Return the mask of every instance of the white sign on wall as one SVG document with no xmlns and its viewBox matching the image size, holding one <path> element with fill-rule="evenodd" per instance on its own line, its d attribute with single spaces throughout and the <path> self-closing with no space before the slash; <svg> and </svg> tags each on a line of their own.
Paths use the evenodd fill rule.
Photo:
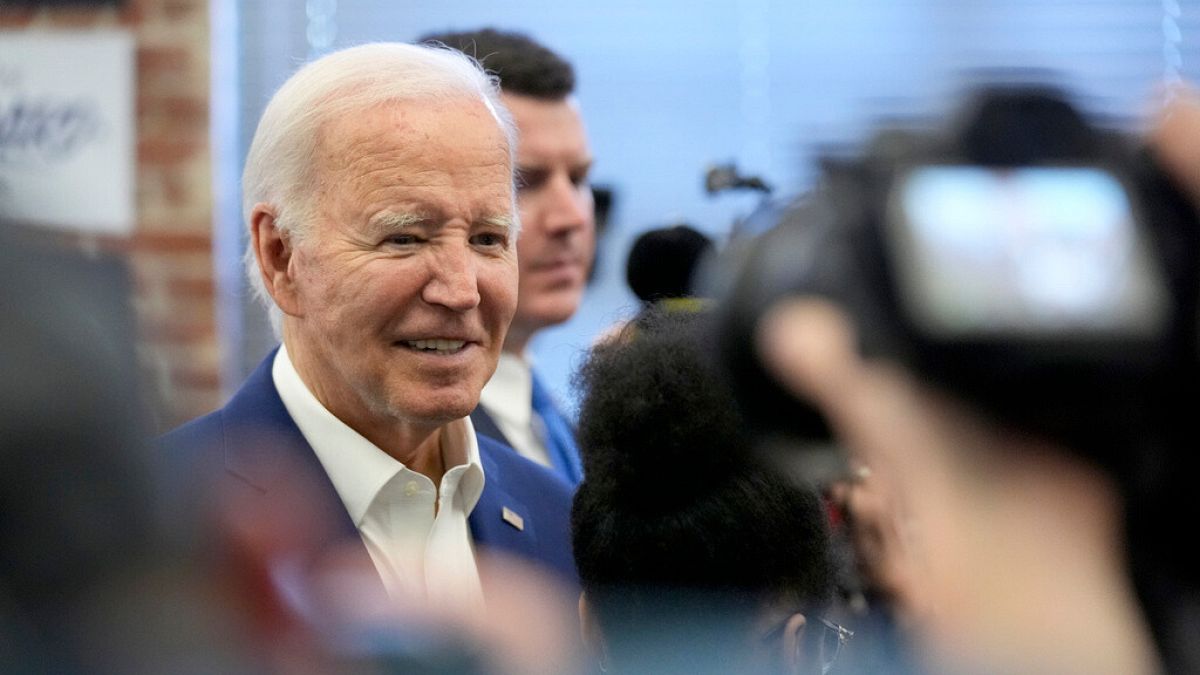
<svg viewBox="0 0 1200 675">
<path fill-rule="evenodd" d="M 117 31 L 57 32 L 0 32 L 0 219 L 64 229 L 113 234 L 124 234 L 133 230 L 136 162 L 134 102 L 135 50 L 132 34 Z"/>
</svg>

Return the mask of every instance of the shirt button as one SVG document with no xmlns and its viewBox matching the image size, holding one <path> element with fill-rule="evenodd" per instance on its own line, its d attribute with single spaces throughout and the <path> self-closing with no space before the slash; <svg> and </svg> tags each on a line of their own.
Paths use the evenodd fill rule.
<svg viewBox="0 0 1200 675">
<path fill-rule="evenodd" d="M 405 486 L 404 491 L 406 496 L 411 497 L 416 495 L 420 490 L 418 483 L 415 481 L 409 481 Z"/>
</svg>

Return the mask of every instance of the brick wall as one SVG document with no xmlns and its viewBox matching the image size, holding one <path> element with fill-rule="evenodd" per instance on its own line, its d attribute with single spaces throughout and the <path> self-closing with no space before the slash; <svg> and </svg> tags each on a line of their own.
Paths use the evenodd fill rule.
<svg viewBox="0 0 1200 675">
<path fill-rule="evenodd" d="M 209 137 L 209 18 L 207 0 L 127 0 L 119 7 L 93 8 L 0 8 L 0 30 L 45 30 L 125 27 L 135 33 L 137 45 L 137 225 L 130 238 L 107 238 L 85 242 L 128 258 L 134 282 L 133 304 L 138 322 L 140 374 L 160 431 L 215 408 L 219 403 L 219 353 L 215 323 L 215 297 L 212 250 L 212 200 Z"/>
</svg>

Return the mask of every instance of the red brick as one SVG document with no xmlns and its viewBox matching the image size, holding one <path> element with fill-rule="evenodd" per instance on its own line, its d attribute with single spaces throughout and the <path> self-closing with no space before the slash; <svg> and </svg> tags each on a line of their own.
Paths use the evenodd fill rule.
<svg viewBox="0 0 1200 675">
<path fill-rule="evenodd" d="M 176 279 L 167 281 L 167 289 L 170 295 L 184 298 L 211 299 L 215 297 L 215 282 L 210 278 L 206 279 Z"/>
<path fill-rule="evenodd" d="M 175 140 L 164 138 L 143 138 L 138 141 L 138 161 L 144 164 L 155 165 L 168 165 L 178 163 L 192 158 L 203 149 L 202 145 L 195 142 Z"/>
<path fill-rule="evenodd" d="M 177 73 L 187 68 L 191 62 L 191 55 L 187 47 L 173 46 L 142 46 L 137 49 L 137 63 L 139 74 L 152 74 Z"/>
<path fill-rule="evenodd" d="M 192 19 L 196 13 L 206 9 L 206 4 L 192 0 L 164 0 L 161 4 L 164 16 L 167 20 L 172 22 Z"/>
<path fill-rule="evenodd" d="M 131 26 L 136 26 L 142 22 L 145 16 L 145 8 L 146 0 L 125 0 L 121 5 L 119 16 L 120 21 L 122 25 Z"/>
<path fill-rule="evenodd" d="M 181 252 L 174 254 L 135 254 L 132 258 L 132 268 L 136 277 L 145 279 L 150 285 L 170 279 L 206 279 L 212 277 L 212 258 L 208 255 Z"/>
<path fill-rule="evenodd" d="M 214 369 L 199 368 L 184 366 L 173 366 L 169 374 L 171 383 L 176 386 L 189 388 L 215 391 L 220 388 L 220 379 L 218 374 Z"/>
<path fill-rule="evenodd" d="M 211 263 L 211 250 L 199 247 L 197 242 L 186 236 L 180 237 L 178 245 L 172 244 L 170 235 L 162 235 L 159 241 L 150 245 L 156 248 L 135 249 L 129 254 L 133 266 L 154 274 L 193 275 L 206 269 Z"/>
<path fill-rule="evenodd" d="M 9 29 L 17 29 L 27 27 L 33 20 L 35 16 L 35 10 L 32 8 L 0 8 L 0 28 Z"/>
<path fill-rule="evenodd" d="M 99 10 L 85 7 L 60 7 L 46 10 L 46 19 L 48 23 L 56 28 L 82 28 L 113 25 L 115 16 L 109 8 Z"/>
<path fill-rule="evenodd" d="M 145 343 L 146 351 L 152 354 L 154 359 L 163 364 L 165 373 L 167 365 L 189 364 L 194 367 L 201 366 L 217 372 L 220 362 L 220 350 L 216 347 L 215 342 L 199 343 L 160 341 L 153 343 Z"/>
<path fill-rule="evenodd" d="M 168 206 L 175 207 L 185 207 L 193 202 L 190 198 L 192 194 L 189 181 L 182 178 L 175 172 L 166 172 L 163 177 L 164 194 Z"/>
<path fill-rule="evenodd" d="M 137 114 L 140 121 L 161 120 L 167 122 L 173 127 L 200 128 L 206 135 L 209 116 L 209 104 L 206 98 L 172 95 L 162 96 L 150 94 L 145 94 L 138 97 L 137 104 Z"/>
<path fill-rule="evenodd" d="M 216 338 L 215 322 L 178 323 L 170 321 L 159 321 L 155 322 L 147 320 L 139 329 L 141 338 L 149 342 L 200 343 Z"/>
<path fill-rule="evenodd" d="M 206 222 L 199 224 L 188 232 L 168 231 L 158 231 L 166 228 L 157 228 L 150 224 L 142 223 L 142 227 L 130 240 L 126 240 L 130 248 L 139 252 L 154 253 L 212 253 L 211 223 Z"/>
<path fill-rule="evenodd" d="M 135 294 L 132 301 L 148 328 L 156 331 L 153 336 L 162 339 L 170 339 L 174 334 L 191 339 L 207 330 L 213 322 L 215 307 L 212 296 L 192 295 L 171 295 L 170 281 L 184 279 L 158 278 L 139 274 L 135 279 Z"/>
</svg>

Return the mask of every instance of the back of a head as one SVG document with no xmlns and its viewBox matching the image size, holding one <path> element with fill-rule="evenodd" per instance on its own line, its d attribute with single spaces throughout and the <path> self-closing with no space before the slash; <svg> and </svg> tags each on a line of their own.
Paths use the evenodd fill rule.
<svg viewBox="0 0 1200 675">
<path fill-rule="evenodd" d="M 523 34 L 485 28 L 472 31 L 451 31 L 427 34 L 419 38 L 418 42 L 440 44 L 462 52 L 477 59 L 488 71 L 496 75 L 504 92 L 546 100 L 561 100 L 572 94 L 575 86 L 575 75 L 571 64 L 543 45 Z"/>
<path fill-rule="evenodd" d="M 279 228 L 300 237 L 314 216 L 313 187 L 318 176 L 321 130 L 329 123 L 381 105 L 408 102 L 435 102 L 462 99 L 478 99 L 489 109 L 508 139 L 510 152 L 515 152 L 515 126 L 500 101 L 498 85 L 473 60 L 453 49 L 398 43 L 369 43 L 334 52 L 309 63 L 292 75 L 275 93 L 264 110 L 249 149 L 243 174 L 243 216 L 248 224 L 254 205 L 265 202 L 273 206 Z M 247 248 L 245 264 L 251 287 L 268 308 L 274 307 L 262 284 L 252 248 Z"/>
<path fill-rule="evenodd" d="M 729 633 L 742 634 L 759 611 L 769 604 L 806 612 L 821 612 L 832 588 L 826 517 L 816 494 L 759 465 L 748 450 L 742 424 L 723 382 L 716 376 L 702 347 L 703 315 L 658 314 L 640 323 L 635 332 L 598 347 L 580 375 L 585 391 L 579 430 L 586 478 L 577 491 L 572 516 L 574 554 L 584 588 L 607 636 L 635 636 L 670 625 L 689 631 L 718 616 Z"/>
<path fill-rule="evenodd" d="M 664 299 L 690 297 L 693 293 L 693 281 L 697 269 L 702 261 L 715 250 L 712 240 L 697 230 L 687 225 L 681 225 L 650 230 L 638 236 L 630 250 L 626 268 L 627 283 L 636 296 L 644 302 L 652 302 Z"/>
</svg>

